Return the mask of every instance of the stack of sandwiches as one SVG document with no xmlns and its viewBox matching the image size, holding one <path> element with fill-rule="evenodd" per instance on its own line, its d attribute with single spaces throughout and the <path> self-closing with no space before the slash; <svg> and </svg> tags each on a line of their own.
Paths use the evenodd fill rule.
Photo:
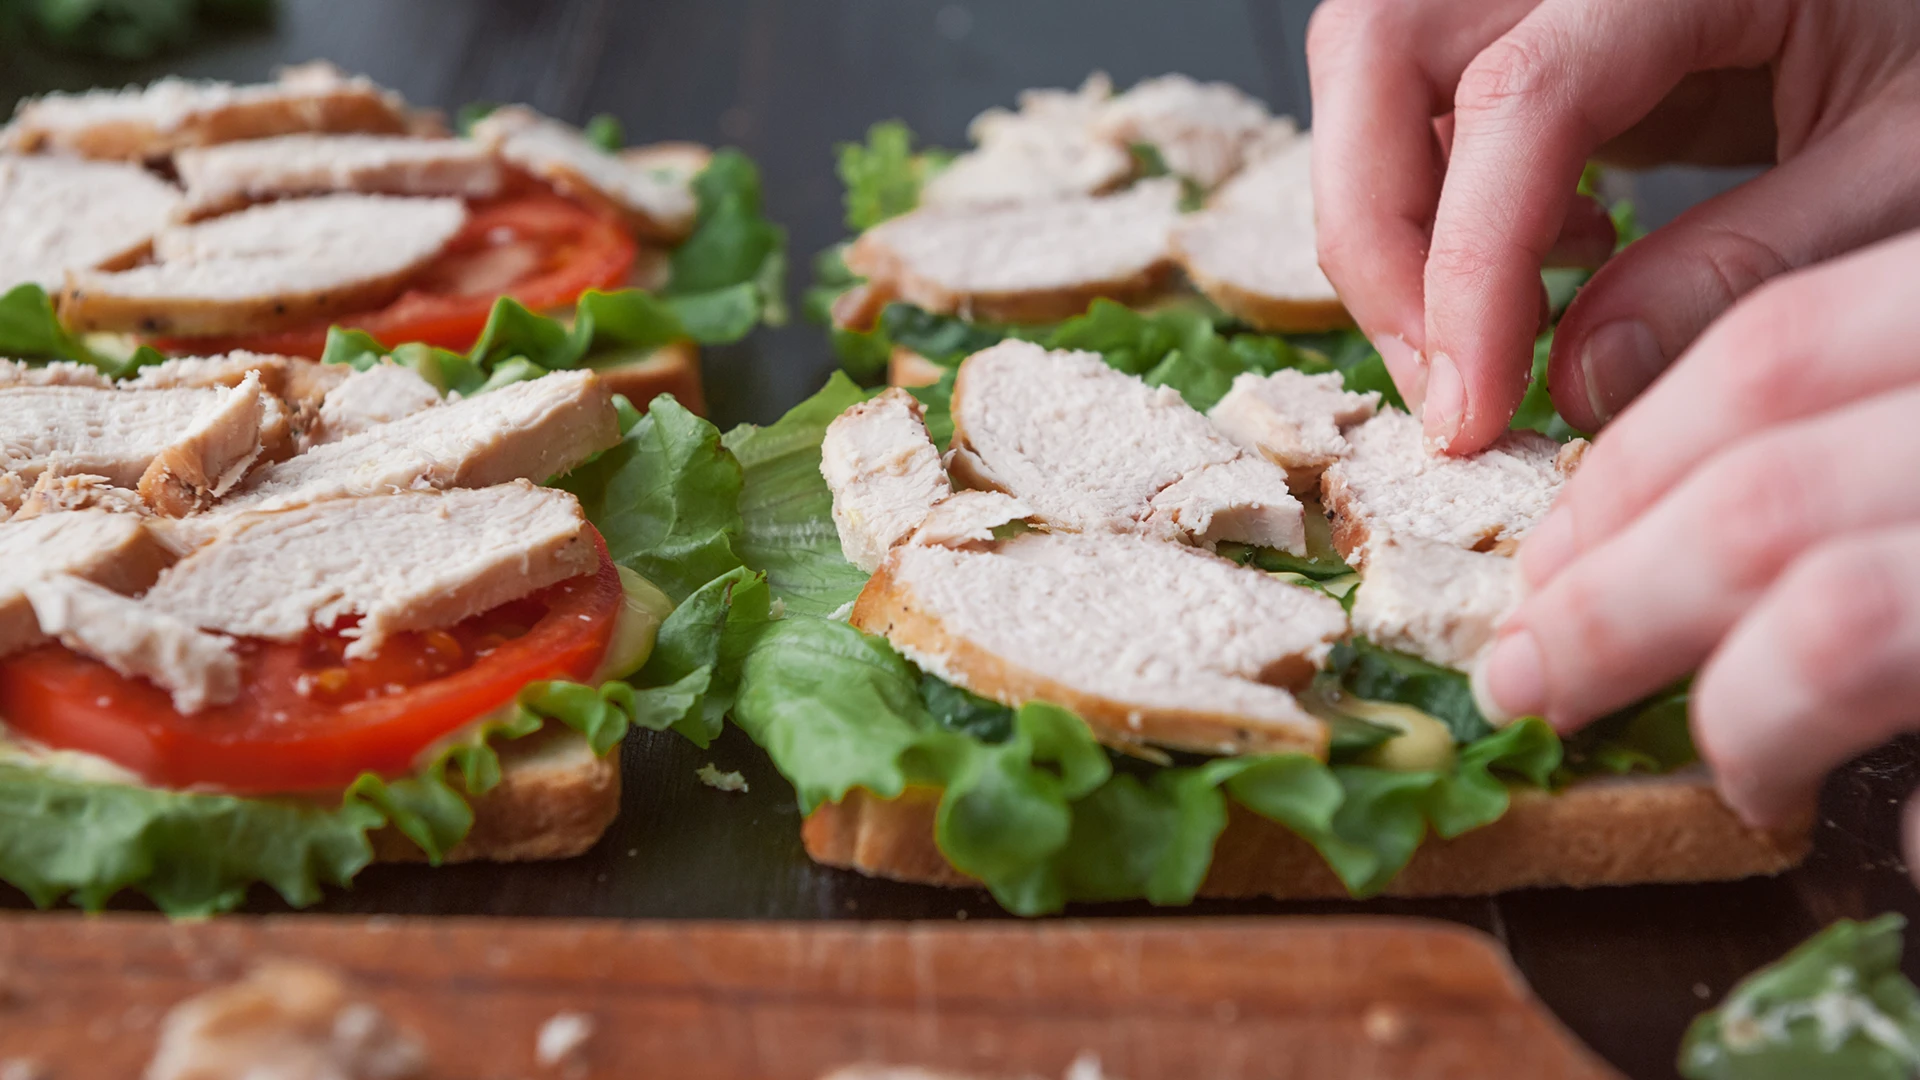
<svg viewBox="0 0 1920 1080">
<path fill-rule="evenodd" d="M 460 352 L 503 336 L 493 309 L 501 297 L 543 315 L 569 313 L 587 297 L 625 289 L 627 322 L 648 321 L 647 332 L 574 361 L 595 367 L 636 406 L 668 390 L 699 409 L 698 343 L 736 340 L 777 307 L 782 234 L 759 216 L 757 177 L 744 157 L 677 142 L 621 150 L 521 106 L 495 109 L 459 137 L 448 137 L 437 116 L 410 108 L 392 92 L 321 63 L 285 70 L 274 83 L 245 86 L 166 79 L 144 87 L 24 100 L 0 134 L 0 281 L 11 320 L 42 323 L 39 333 L 0 340 L 0 352 L 87 361 L 121 374 L 164 355 L 214 355 L 236 350 L 319 359 L 332 326 L 355 328 L 386 348 L 414 342 Z"/>
</svg>

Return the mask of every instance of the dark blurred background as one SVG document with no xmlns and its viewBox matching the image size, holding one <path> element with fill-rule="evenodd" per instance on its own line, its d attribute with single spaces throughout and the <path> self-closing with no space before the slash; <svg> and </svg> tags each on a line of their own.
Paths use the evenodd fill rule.
<svg viewBox="0 0 1920 1080">
<path fill-rule="evenodd" d="M 1313 0 L 279 0 L 0 0 L 0 97 L 148 80 L 167 73 L 257 81 L 277 65 L 323 57 L 401 91 L 415 103 L 452 111 L 468 101 L 519 101 L 576 123 L 602 111 L 619 117 L 631 142 L 683 138 L 742 147 L 763 167 L 770 215 L 790 228 L 794 286 L 804 285 L 811 255 L 844 235 L 832 148 L 882 119 L 902 118 L 928 143 L 961 147 L 970 117 L 1030 86 L 1071 85 L 1102 68 L 1120 85 L 1169 71 L 1231 81 L 1304 121 L 1311 120 L 1302 43 Z M 1920 915 L 1897 854 L 1893 803 L 1920 779 L 1912 748 L 1891 748 L 1830 784 L 1816 854 L 1806 867 L 1779 878 L 1710 886 L 1536 891 L 1489 899 L 1353 904 L 1200 903 L 1189 914 L 1383 912 L 1453 919 L 1497 935 L 1542 997 L 1590 1044 L 1633 1076 L 1670 1076 L 1681 1028 L 1734 981 L 1833 919 L 1899 908 Z M 352 892 L 330 894 L 325 911 L 747 918 L 995 918 L 999 910 L 983 893 L 896 885 L 814 867 L 801 850 L 792 792 L 747 740 L 732 730 L 710 750 L 640 731 L 627 741 L 624 814 L 603 842 L 584 858 L 539 866 L 372 867 Z M 834 363 L 821 329 L 798 323 L 705 356 L 710 396 L 718 423 L 767 422 L 817 387 Z M 1655 225 L 1740 177 L 1667 169 L 1629 181 L 1644 223 Z M 693 770 L 708 762 L 746 773 L 752 791 L 728 795 L 700 786 Z M 1077 916 L 1152 914 L 1144 904 L 1075 910 Z M 277 910 L 272 896 L 256 895 L 254 910 Z M 25 902 L 0 887 L 0 905 Z"/>
</svg>

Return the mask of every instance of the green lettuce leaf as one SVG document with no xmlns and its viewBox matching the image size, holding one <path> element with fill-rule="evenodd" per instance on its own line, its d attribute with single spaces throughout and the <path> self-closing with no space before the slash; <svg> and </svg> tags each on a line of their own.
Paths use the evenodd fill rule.
<svg viewBox="0 0 1920 1080">
<path fill-rule="evenodd" d="M 366 834 L 386 820 L 376 808 L 358 801 L 330 808 L 307 804 L 174 792 L 76 779 L 39 768 L 0 764 L 0 879 L 17 887 L 42 908 L 66 899 L 94 911 L 123 890 L 138 890 L 171 915 L 207 915 L 239 905 L 252 881 L 264 881 L 295 907 L 317 902 L 322 885 L 346 885 L 373 857 Z"/>
<path fill-rule="evenodd" d="M 1679 1072 L 1691 1080 L 1904 1080 L 1920 1074 L 1920 992 L 1900 971 L 1904 917 L 1888 913 L 1865 923 L 1842 919 L 1792 951 L 1785 958 L 1740 982 L 1717 1008 L 1698 1017 L 1684 1035 L 1678 1061 Z"/>
<path fill-rule="evenodd" d="M 733 548 L 746 565 L 765 574 L 774 594 L 792 613 L 826 615 L 854 600 L 868 576 L 845 560 L 831 514 L 832 496 L 820 471 L 822 441 L 826 427 L 840 413 L 868 396 L 844 375 L 836 372 L 824 388 L 769 426 L 742 425 L 725 435 L 724 444 L 738 462 L 743 476 L 738 503 L 741 527 Z"/>
<path fill-rule="evenodd" d="M 1055 911 L 1069 901 L 1144 898 L 1163 905 L 1189 902 L 1200 887 L 1230 798 L 1288 827 L 1316 845 L 1355 895 L 1371 895 L 1392 880 L 1429 831 L 1452 837 L 1497 819 L 1507 809 L 1509 781 L 1544 787 L 1560 760 L 1558 739 L 1541 721 L 1522 721 L 1461 749 L 1450 771 L 1395 773 L 1372 767 L 1326 764 L 1298 755 L 1218 759 L 1195 767 L 1118 769 L 1084 724 L 1062 709 L 1037 703 L 1006 712 L 951 687 L 940 690 L 885 642 L 840 622 L 794 615 L 764 626 L 745 654 L 733 716 L 794 786 L 803 813 L 843 798 L 855 787 L 892 799 L 913 785 L 940 789 L 935 841 L 953 866 L 981 880 L 1008 909 L 1025 915 Z"/>
<path fill-rule="evenodd" d="M 165 359 L 158 351 L 143 345 L 122 356 L 90 347 L 82 338 L 69 332 L 57 319 L 51 300 L 41 286 L 23 283 L 0 296 L 0 357 L 31 362 L 70 361 L 93 366 L 111 378 L 125 378 L 141 368 Z"/>
<path fill-rule="evenodd" d="M 1487 736 L 1494 730 L 1477 708 L 1466 674 L 1401 653 L 1388 650 L 1357 637 L 1336 646 L 1329 666 L 1338 674 L 1345 689 L 1356 697 L 1407 704 L 1440 720 L 1453 732 L 1456 743 L 1471 743 Z"/>
<path fill-rule="evenodd" d="M 719 735 L 726 713 L 732 708 L 742 663 L 749 647 L 771 618 L 771 600 L 765 577 L 739 566 L 704 585 L 669 615 L 660 628 L 653 653 L 635 681 L 660 689 L 647 700 L 649 725 L 674 730 L 704 749 Z"/>
<path fill-rule="evenodd" d="M 897 120 L 878 123 L 869 128 L 865 143 L 844 143 L 837 145 L 837 172 L 845 188 L 845 221 L 857 233 L 917 207 L 922 186 L 951 160 L 951 155 L 941 151 L 916 152 L 912 149 L 913 135 L 905 124 Z"/>
<path fill-rule="evenodd" d="M 755 322 L 740 316 L 747 309 L 772 326 L 786 320 L 785 295 L 786 232 L 764 216 L 760 175 L 752 160 L 738 150 L 722 149 L 692 181 L 699 208 L 694 231 L 670 256 L 671 274 L 662 295 L 672 302 L 690 337 L 706 345 L 737 341 Z M 715 293 L 729 294 L 725 300 L 709 295 L 700 302 L 695 298 Z"/>
<path fill-rule="evenodd" d="M 590 118 L 582 131 L 587 140 L 608 153 L 615 153 L 624 148 L 626 144 L 623 125 L 617 117 L 608 113 L 600 113 Z"/>
<path fill-rule="evenodd" d="M 1686 683 L 1602 718 L 1568 737 L 1561 784 L 1589 775 L 1640 773 L 1659 774 L 1682 768 L 1699 760 L 1689 727 L 1690 685 Z"/>
<path fill-rule="evenodd" d="M 629 430 L 620 443 L 554 482 L 579 498 L 586 514 L 605 538 L 611 558 L 645 576 L 678 603 L 710 581 L 741 565 L 732 545 L 742 529 L 738 501 L 742 488 L 741 464 L 722 445 L 718 429 L 679 405 L 669 394 L 652 401 L 646 416 Z"/>
<path fill-rule="evenodd" d="M 330 807 L 315 802 L 172 791 L 71 776 L 57 769 L 0 761 L 0 879 L 17 887 L 42 908 L 66 900 L 95 911 L 123 891 L 138 892 L 171 916 L 204 916 L 242 904 L 252 882 L 264 882 L 294 907 L 315 903 L 323 885 L 347 885 L 374 857 L 368 833 L 390 825 L 416 844 L 436 864 L 466 835 L 474 819 L 467 798 L 490 791 L 502 778 L 496 745 L 526 738 L 550 726 L 578 731 L 603 755 L 624 734 L 637 712 L 626 704 L 643 693 L 616 681 L 599 688 L 557 682 L 531 684 L 514 705 L 476 725 L 439 751 L 418 774 L 391 780 L 365 773 Z"/>
</svg>

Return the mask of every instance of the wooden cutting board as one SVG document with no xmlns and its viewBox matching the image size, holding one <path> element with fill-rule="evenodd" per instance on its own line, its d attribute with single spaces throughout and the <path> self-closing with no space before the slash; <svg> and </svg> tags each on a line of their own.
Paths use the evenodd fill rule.
<svg viewBox="0 0 1920 1080">
<path fill-rule="evenodd" d="M 273 917 L 172 924 L 156 917 L 31 914 L 0 917 L 0 1063 L 33 1063 L 47 1080 L 136 1076 L 152 1051 L 160 1018 L 181 999 L 239 976 L 263 958 L 301 958 L 330 965 L 428 1047 L 434 1078 L 671 1076 L 683 1080 L 810 1080 L 850 1063 L 920 1064 L 986 1077 L 1060 1076 L 1074 1058 L 1091 1051 L 1116 1080 L 1534 1077 L 1538 1080 L 1616 1077 L 1534 1001 L 1493 939 L 1451 924 L 1379 917 L 1011 924 L 832 924 Z M 573 1070 L 539 1067 L 534 1056 L 537 1030 L 562 1011 L 591 1017 L 593 1032 Z"/>
</svg>

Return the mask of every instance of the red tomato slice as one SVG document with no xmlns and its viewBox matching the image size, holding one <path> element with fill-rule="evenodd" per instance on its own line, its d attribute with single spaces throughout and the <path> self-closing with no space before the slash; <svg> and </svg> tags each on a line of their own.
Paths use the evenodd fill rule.
<svg viewBox="0 0 1920 1080">
<path fill-rule="evenodd" d="M 243 690 L 238 701 L 188 716 L 175 711 L 166 692 L 52 643 L 0 661 L 0 715 L 10 729 L 53 748 L 83 751 L 109 759 L 159 787 L 201 787 L 243 794 L 338 792 L 367 770 L 393 778 L 414 772 L 420 752 L 442 737 L 512 701 L 528 683 L 550 679 L 588 680 L 603 660 L 622 601 L 620 578 L 596 533 L 601 555 L 599 572 L 563 582 L 445 630 L 395 635 L 373 659 L 347 661 L 341 654 L 349 641 L 335 632 L 311 631 L 299 644 L 242 640 Z"/>
<path fill-rule="evenodd" d="M 466 226 L 434 261 L 417 273 L 406 292 L 384 308 L 276 333 L 213 338 L 161 338 L 150 342 L 164 352 L 209 355 L 237 349 L 316 358 L 323 352 L 328 328 L 336 324 L 364 330 L 388 347 L 415 341 L 464 352 L 476 342 L 498 297 L 506 294 L 536 312 L 569 307 L 588 289 L 612 289 L 624 285 L 637 254 L 637 243 L 620 221 L 550 194 L 534 194 L 476 207 Z"/>
</svg>

